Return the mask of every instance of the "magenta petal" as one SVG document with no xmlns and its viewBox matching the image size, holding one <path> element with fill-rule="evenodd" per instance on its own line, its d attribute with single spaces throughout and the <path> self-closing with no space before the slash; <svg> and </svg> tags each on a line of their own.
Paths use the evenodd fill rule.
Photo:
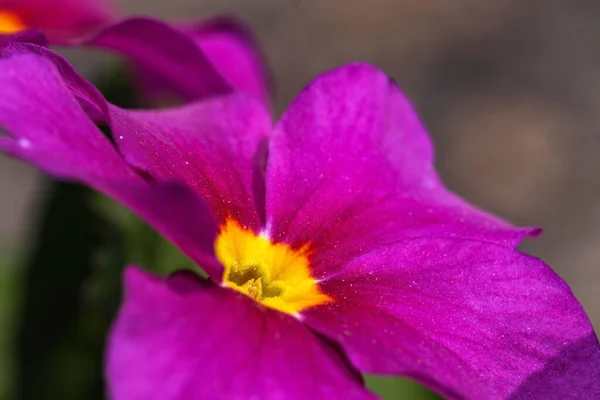
<svg viewBox="0 0 600 400">
<path fill-rule="evenodd" d="M 11 34 L 0 34 L 0 48 L 2 48 L 13 42 L 32 43 L 41 46 L 48 46 L 49 43 L 46 35 L 42 31 L 35 29 L 26 30 Z"/>
<path fill-rule="evenodd" d="M 214 243 L 217 232 L 217 227 L 213 214 L 205 202 L 185 186 L 175 183 L 148 183 L 144 185 L 134 186 L 129 185 L 123 186 L 112 184 L 103 191 L 129 207 L 151 226 L 176 245 L 193 261 L 199 266 L 213 279 L 217 281 L 221 280 L 223 267 L 214 256 Z"/>
<path fill-rule="evenodd" d="M 118 146 L 127 161 L 158 181 L 177 180 L 198 192 L 208 203 L 220 222 L 232 216 L 246 226 L 259 230 L 263 223 L 264 203 L 264 173 L 261 167 L 264 161 L 267 137 L 271 128 L 271 120 L 268 112 L 259 101 L 240 94 L 234 94 L 174 109 L 157 111 L 126 111 L 110 107 L 111 126 Z"/>
<path fill-rule="evenodd" d="M 48 0 L 0 0 L 0 10 L 13 12 L 19 16 L 28 27 L 43 30 L 49 38 L 52 43 L 67 43 L 75 41 L 93 33 L 116 18 L 116 11 L 109 0 L 53 0 L 51 6 Z"/>
<path fill-rule="evenodd" d="M 276 126 L 270 145 L 267 172 L 267 214 L 271 237 L 299 247 L 309 243 L 314 254 L 313 265 L 317 277 L 322 278 L 356 255 L 387 243 L 406 238 L 429 236 L 470 238 L 516 246 L 530 230 L 515 229 L 509 224 L 473 207 L 445 189 L 434 168 L 431 142 L 408 102 L 388 77 L 373 67 L 362 64 L 351 64 L 321 76 L 303 91 Z"/>
<path fill-rule="evenodd" d="M 41 167 L 54 175 L 70 177 L 74 174 L 96 180 L 138 182 L 139 178 L 125 163 L 108 140 L 82 111 L 76 99 L 70 92 L 51 61 L 34 54 L 15 54 L 0 61 L 0 85 L 3 89 L 0 98 L 0 124 L 14 139 L 4 138 L 3 147 L 15 156 L 33 160 Z M 16 43 L 12 48 L 27 47 Z M 1 54 L 6 55 L 6 47 Z"/>
<path fill-rule="evenodd" d="M 338 276 L 320 283 L 322 290 L 335 298 L 334 302 L 307 310 L 304 314 L 306 324 L 339 343 L 357 368 L 364 372 L 409 375 L 447 396 L 473 399 L 530 398 L 551 399 L 598 398 L 600 391 L 600 348 L 588 318 L 568 287 L 553 271 L 539 260 L 503 246 L 467 240 L 415 239 L 401 242 L 364 255 L 350 262 Z"/>
<path fill-rule="evenodd" d="M 9 57 L 0 60 L 0 85 L 3 91 L 0 97 L 0 126 L 6 130 L 10 136 L 0 136 L 0 149 L 11 156 L 20 158 L 33 164 L 55 177 L 84 183 L 124 203 L 177 245 L 212 276 L 220 280 L 221 267 L 214 258 L 213 246 L 216 229 L 213 214 L 201 199 L 187 187 L 167 182 L 148 182 L 126 163 L 110 142 L 93 123 L 80 107 L 78 100 L 106 108 L 107 104 L 96 104 L 102 99 L 95 89 L 72 71 L 66 62 L 55 55 L 53 59 L 30 53 L 19 53 L 18 50 L 37 49 L 44 54 L 52 54 L 48 50 L 30 45 L 13 45 L 3 50 L 3 56 Z M 137 128 L 132 122 L 131 129 Z"/>
<path fill-rule="evenodd" d="M 529 376 L 526 380 L 516 391 L 511 394 L 510 398 L 514 400 L 525 400 L 538 398 L 546 400 L 551 399 L 561 400 L 566 399 L 596 399 L 600 398 L 600 353 L 597 349 L 599 341 L 594 333 L 567 346 L 556 356 L 547 362 L 542 369 Z"/>
<path fill-rule="evenodd" d="M 2 49 L 2 54 L 7 57 L 34 52 L 51 61 L 62 74 L 63 82 L 87 109 L 94 109 L 94 118 L 101 114 L 110 125 L 115 142 L 128 164 L 144 172 L 154 180 L 162 182 L 177 181 L 196 191 L 208 204 L 220 222 L 227 217 L 236 218 L 240 223 L 257 230 L 262 226 L 264 210 L 264 159 L 266 155 L 266 143 L 272 124 L 269 113 L 261 102 L 249 96 L 238 93 L 176 108 L 150 111 L 128 111 L 109 105 L 97 90 L 74 71 L 63 58 L 40 46 L 19 44 L 13 44 Z"/>
<path fill-rule="evenodd" d="M 239 20 L 232 18 L 220 18 L 201 23 L 189 28 L 184 28 L 184 32 L 192 37 L 213 65 L 232 87 L 241 92 L 253 95 L 262 100 L 265 104 L 269 104 L 269 75 L 266 69 L 264 60 L 259 48 L 249 29 Z"/>
<path fill-rule="evenodd" d="M 191 100 L 237 91 L 256 96 L 263 101 L 267 101 L 265 80 L 258 53 L 249 36 L 243 33 L 245 29 L 233 22 L 225 24 L 211 24 L 185 32 L 160 21 L 146 18 L 131 18 L 109 27 L 86 44 L 92 45 L 121 53 L 138 65 L 142 75 L 142 83 L 152 92 L 167 90 Z"/>
<path fill-rule="evenodd" d="M 247 297 L 238 293 L 181 273 L 166 282 L 131 266 L 125 274 L 125 300 L 112 330 L 108 344 L 106 374 L 112 400 L 160 399 L 165 400 L 210 399 L 370 399 L 375 398 L 364 389 L 358 375 L 350 368 L 336 350 L 305 327 L 293 317 L 262 307 Z"/>
</svg>

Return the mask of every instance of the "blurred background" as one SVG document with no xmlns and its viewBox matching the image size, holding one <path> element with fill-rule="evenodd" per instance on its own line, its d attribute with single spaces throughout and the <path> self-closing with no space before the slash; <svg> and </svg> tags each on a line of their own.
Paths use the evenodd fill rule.
<svg viewBox="0 0 600 400">
<path fill-rule="evenodd" d="M 276 113 L 281 113 L 303 86 L 319 73 L 348 61 L 361 60 L 373 63 L 392 75 L 413 101 L 436 143 L 437 165 L 448 186 L 472 202 L 520 225 L 543 226 L 545 235 L 525 243 L 522 249 L 545 260 L 568 282 L 596 326 L 600 328 L 600 104 L 600 55 L 597 39 L 600 34 L 600 2 L 589 0 L 419 0 L 123 0 L 115 2 L 129 14 L 150 14 L 173 20 L 208 17 L 228 12 L 247 20 L 261 43 L 274 76 Z M 68 283 L 62 273 L 78 261 L 57 261 L 37 273 L 33 266 L 66 248 L 85 259 L 85 238 L 99 235 L 95 228 L 77 226 L 72 229 L 59 222 L 65 220 L 64 204 L 77 203 L 90 194 L 76 187 L 67 187 L 68 200 L 56 200 L 57 187 L 30 167 L 0 155 L 0 399 L 23 398 L 100 398 L 102 384 L 99 377 L 102 337 L 90 339 L 86 332 L 102 332 L 118 301 L 119 282 L 104 272 L 92 280 L 85 270 Z M 137 240 L 134 246 L 100 255 L 94 252 L 93 265 L 101 257 L 118 262 L 134 261 L 147 264 L 186 263 L 169 249 L 160 260 L 143 245 L 158 240 L 150 231 L 113 203 L 95 198 L 93 208 L 110 209 L 117 226 L 128 226 L 114 231 L 103 243 L 123 237 Z M 113 300 L 101 302 L 99 316 L 72 323 L 68 331 L 37 325 L 35 313 L 48 313 L 36 305 L 53 300 L 63 293 L 62 303 L 86 297 L 86 303 L 71 309 L 56 307 L 48 317 L 57 323 L 76 320 L 81 311 L 100 298 Z M 427 398 L 425 393 L 413 385 L 387 380 L 368 381 L 388 398 Z M 95 77 L 106 64 L 107 56 L 71 50 L 64 54 L 88 77 Z M 23 387 L 48 384 L 67 370 L 72 388 L 58 397 L 24 394 Z M 54 278 L 65 291 L 43 296 Z M 17 379 L 21 372 L 41 377 L 36 384 Z M 39 237 L 54 238 L 60 242 L 42 245 Z M 25 359 L 27 367 L 17 367 L 16 359 Z M 51 206 L 63 203 L 63 211 Z"/>
</svg>

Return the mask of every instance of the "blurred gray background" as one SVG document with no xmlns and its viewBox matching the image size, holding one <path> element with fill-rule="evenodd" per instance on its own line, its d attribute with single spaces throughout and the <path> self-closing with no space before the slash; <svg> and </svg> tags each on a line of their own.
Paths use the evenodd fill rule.
<svg viewBox="0 0 600 400">
<path fill-rule="evenodd" d="M 271 67 L 276 87 L 276 112 L 280 113 L 304 85 L 320 72 L 352 60 L 364 60 L 379 66 L 396 79 L 416 105 L 437 146 L 437 164 L 448 186 L 472 202 L 521 225 L 541 226 L 546 231 L 541 238 L 527 241 L 523 249 L 545 260 L 569 283 L 589 314 L 596 327 L 600 329 L 600 158 L 600 54 L 598 42 L 600 31 L 600 2 L 593 0 L 361 0 L 123 0 L 117 3 L 129 14 L 150 14 L 173 20 L 200 18 L 222 13 L 232 13 L 246 20 L 255 31 Z M 40 176 L 33 168 L 0 156 L 0 258 L 14 257 L 27 250 L 24 239 L 40 190 Z M 101 58 L 69 52 L 70 59 L 87 74 L 102 66 Z"/>
</svg>

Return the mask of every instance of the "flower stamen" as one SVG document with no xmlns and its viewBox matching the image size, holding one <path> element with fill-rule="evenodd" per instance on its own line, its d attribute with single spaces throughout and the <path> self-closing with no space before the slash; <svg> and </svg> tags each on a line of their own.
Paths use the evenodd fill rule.
<svg viewBox="0 0 600 400">
<path fill-rule="evenodd" d="M 225 267 L 223 279 L 223 285 L 238 291 L 266 306 L 297 316 L 304 309 L 332 301 L 331 297 L 321 292 L 316 280 L 312 278 L 307 253 L 307 246 L 296 251 L 284 243 L 272 243 L 267 237 L 255 234 L 250 230 L 243 228 L 235 221 L 230 219 L 222 227 L 215 244 L 215 250 L 217 257 Z"/>
<path fill-rule="evenodd" d="M 262 277 L 257 279 L 252 279 L 243 284 L 241 287 L 249 296 L 255 300 L 260 301 L 262 300 L 262 293 L 263 295 L 262 287 Z"/>
</svg>

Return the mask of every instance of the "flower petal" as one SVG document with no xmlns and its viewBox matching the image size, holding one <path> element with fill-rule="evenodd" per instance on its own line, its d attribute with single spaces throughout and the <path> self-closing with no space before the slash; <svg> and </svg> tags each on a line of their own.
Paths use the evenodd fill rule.
<svg viewBox="0 0 600 400">
<path fill-rule="evenodd" d="M 267 172 L 267 222 L 272 238 L 300 247 L 309 243 L 314 254 L 313 265 L 317 278 L 322 279 L 355 255 L 403 238 L 430 236 L 472 238 L 515 246 L 530 230 L 515 229 L 509 224 L 470 205 L 445 189 L 433 167 L 433 150 L 429 139 L 409 104 L 389 78 L 375 68 L 362 64 L 351 64 L 318 77 L 296 100 L 276 126 L 270 145 Z"/>
<path fill-rule="evenodd" d="M 47 0 L 0 0 L 0 10 L 14 13 L 27 27 L 43 30 L 53 44 L 72 42 L 91 34 L 105 25 L 115 20 L 117 13 L 109 0 L 54 0 L 50 8 Z"/>
<path fill-rule="evenodd" d="M 128 163 L 144 171 L 157 181 L 176 180 L 195 190 L 207 201 L 220 224 L 228 217 L 233 217 L 244 225 L 258 231 L 264 223 L 264 174 L 263 169 L 267 137 L 271 128 L 271 118 L 261 103 L 240 93 L 178 108 L 156 111 L 125 111 L 114 107 L 110 108 L 111 127 L 120 150 Z"/>
<path fill-rule="evenodd" d="M 374 398 L 363 386 L 357 373 L 351 369 L 337 350 L 307 329 L 295 318 L 261 306 L 244 295 L 192 277 L 182 272 L 165 282 L 132 266 L 126 270 L 125 281 L 126 291 L 125 300 L 109 338 L 106 371 L 111 398 L 115 400 L 133 400 L 155 398 L 163 400 L 188 399 L 309 399 L 313 398 L 352 399 L 370 399 Z"/>
<path fill-rule="evenodd" d="M 177 245 L 196 262 L 205 267 L 210 275 L 220 279 L 221 267 L 214 258 L 213 247 L 216 229 L 213 215 L 201 199 L 188 188 L 165 180 L 161 182 L 148 182 L 126 163 L 110 142 L 83 111 L 76 98 L 106 109 L 109 105 L 98 103 L 103 100 L 100 94 L 72 70 L 68 64 L 55 55 L 53 59 L 39 56 L 52 53 L 46 49 L 32 45 L 12 44 L 2 50 L 3 57 L 0 61 L 0 85 L 3 89 L 0 98 L 0 126 L 8 132 L 9 136 L 0 136 L 0 149 L 9 155 L 28 161 L 55 177 L 84 183 L 124 203 Z M 28 53 L 27 49 L 38 49 L 39 54 Z M 131 129 L 137 128 L 132 122 Z"/>
<path fill-rule="evenodd" d="M 261 100 L 267 101 L 265 77 L 256 46 L 243 26 L 234 20 L 214 21 L 183 30 L 179 29 L 157 20 L 146 18 L 130 18 L 107 28 L 96 37 L 91 39 L 87 44 L 122 53 L 137 64 L 143 78 L 142 83 L 151 93 L 165 91 L 180 95 L 190 100 L 237 91 L 256 96 Z"/>
<path fill-rule="evenodd" d="M 229 17 L 210 20 L 184 29 L 184 32 L 192 37 L 213 65 L 232 87 L 239 91 L 253 95 L 262 100 L 265 104 L 269 104 L 269 75 L 259 47 L 251 34 L 250 29 L 237 19 Z"/>
<path fill-rule="evenodd" d="M 12 155 L 36 160 L 37 164 L 54 175 L 70 177 L 74 174 L 106 180 L 139 181 L 137 174 L 126 165 L 109 141 L 83 112 L 52 62 L 35 54 L 9 54 L 9 49 L 18 48 L 38 48 L 38 46 L 13 43 L 2 49 L 3 58 L 0 62 L 0 84 L 3 89 L 0 99 L 0 124 L 14 139 L 4 138 L 3 143 Z"/>
<path fill-rule="evenodd" d="M 102 114 L 110 126 L 113 137 L 121 153 L 129 165 L 143 171 L 154 180 L 162 182 L 176 181 L 186 185 L 206 200 L 220 222 L 226 217 L 234 217 L 243 225 L 258 230 L 262 226 L 264 218 L 264 166 L 266 154 L 266 143 L 272 124 L 269 113 L 260 101 L 249 96 L 238 93 L 171 109 L 144 111 L 128 111 L 108 104 L 97 90 L 74 71 L 63 58 L 40 46 L 14 43 L 1 50 L 5 56 L 30 52 L 35 52 L 53 62 L 62 74 L 65 84 L 78 99 L 89 108 L 95 108 L 93 115 Z"/>
<path fill-rule="evenodd" d="M 0 49 L 12 42 L 16 42 L 31 43 L 46 47 L 49 45 L 47 37 L 42 31 L 35 29 L 30 29 L 21 31 L 11 34 L 0 34 Z"/>
<path fill-rule="evenodd" d="M 308 310 L 303 315 L 306 324 L 340 344 L 356 367 L 364 372 L 408 375 L 427 384 L 445 396 L 476 399 L 523 398 L 596 398 L 600 391 L 600 348 L 588 318 L 568 287 L 554 272 L 541 261 L 504 246 L 468 240 L 412 239 L 361 256 L 349 263 L 343 273 L 320 284 L 323 291 L 336 300 L 331 303 Z M 545 385 L 552 387 L 550 397 L 548 389 L 538 392 Z"/>
</svg>

